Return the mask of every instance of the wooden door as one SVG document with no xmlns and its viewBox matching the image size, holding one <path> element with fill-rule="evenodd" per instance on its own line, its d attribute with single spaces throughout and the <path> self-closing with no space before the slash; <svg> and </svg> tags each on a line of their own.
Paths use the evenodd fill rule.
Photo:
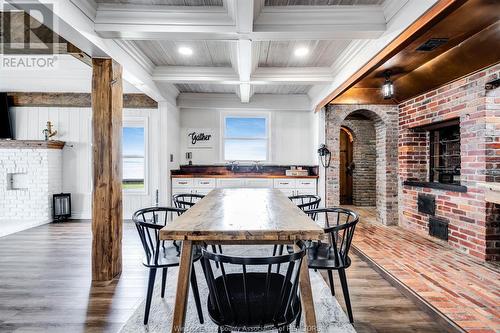
<svg viewBox="0 0 500 333">
<path fill-rule="evenodd" d="M 340 172 L 339 176 L 340 192 L 340 204 L 353 204 L 353 181 L 352 177 L 353 147 L 352 136 L 347 129 L 342 128 L 340 132 Z M 349 170 L 349 166 L 351 167 L 351 171 Z"/>
</svg>

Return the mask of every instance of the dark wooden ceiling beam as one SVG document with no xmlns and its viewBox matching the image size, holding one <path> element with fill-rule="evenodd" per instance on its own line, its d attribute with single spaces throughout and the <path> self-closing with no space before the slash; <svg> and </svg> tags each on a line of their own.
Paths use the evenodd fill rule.
<svg viewBox="0 0 500 333">
<path fill-rule="evenodd" d="M 406 29 L 375 56 L 355 73 L 346 81 L 333 91 L 316 106 L 316 111 L 319 111 L 325 105 L 352 87 L 358 82 L 399 52 L 426 31 L 430 27 L 466 2 L 466 0 L 439 0 L 436 4 Z"/>
<path fill-rule="evenodd" d="M 496 47 L 500 44 L 500 22 L 497 22 L 479 33 L 466 40 L 459 45 L 436 57 L 414 70 L 398 79 L 394 82 L 395 88 L 395 99 L 399 102 L 403 102 L 409 99 L 435 89 L 443 85 L 500 62 L 500 48 Z"/>
</svg>

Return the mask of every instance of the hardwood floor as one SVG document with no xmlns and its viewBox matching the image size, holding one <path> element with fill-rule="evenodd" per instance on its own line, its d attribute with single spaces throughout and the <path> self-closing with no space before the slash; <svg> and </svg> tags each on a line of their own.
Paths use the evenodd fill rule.
<svg viewBox="0 0 500 333">
<path fill-rule="evenodd" d="M 124 224 L 123 250 L 123 272 L 120 279 L 105 287 L 91 287 L 91 226 L 89 221 L 45 225 L 0 238 L 0 332 L 49 332 L 53 333 L 102 332 L 116 332 L 130 316 L 145 294 L 147 271 L 141 266 L 143 252 L 134 225 L 130 222 Z"/>
<path fill-rule="evenodd" d="M 351 267 L 346 270 L 354 319 L 354 327 L 358 333 L 415 333 L 419 332 L 426 333 L 442 333 L 443 329 L 432 320 L 429 315 L 422 311 L 410 300 L 384 279 L 365 262 L 355 255 L 351 255 L 352 263 Z M 336 297 L 346 313 L 345 304 L 338 274 L 334 271 L 334 278 Z M 327 280 L 327 274 L 322 274 L 326 282 Z"/>
<path fill-rule="evenodd" d="M 45 225 L 0 238 L 0 332 L 33 332 L 68 333 L 118 332 L 145 296 L 147 281 L 147 270 L 141 266 L 142 250 L 134 225 L 129 222 L 124 223 L 123 242 L 123 272 L 119 280 L 105 287 L 91 287 L 90 253 L 91 249 L 91 229 L 89 221 L 76 221 L 67 223 Z M 407 333 L 430 333 L 442 331 L 427 314 L 421 311 L 408 299 L 359 258 L 353 255 L 353 265 L 347 270 L 356 328 L 359 333 L 374 332 Z M 342 305 L 343 301 L 338 276 L 334 274 L 336 286 L 337 298 Z"/>
</svg>

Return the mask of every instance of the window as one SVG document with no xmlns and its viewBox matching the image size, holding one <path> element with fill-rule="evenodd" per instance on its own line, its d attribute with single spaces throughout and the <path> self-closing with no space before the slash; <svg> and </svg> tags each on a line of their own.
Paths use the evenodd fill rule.
<svg viewBox="0 0 500 333">
<path fill-rule="evenodd" d="M 142 192 L 146 190 L 146 127 L 143 120 L 139 120 L 137 121 L 130 121 L 124 122 L 122 141 L 122 147 L 123 179 L 123 189 L 129 191 L 138 191 Z"/>
<path fill-rule="evenodd" d="M 446 126 L 429 131 L 430 135 L 430 166 L 429 181 L 447 184 L 453 184 L 460 185 L 461 158 L 460 155 L 460 128 L 458 124 L 454 124 L 452 125 Z"/>
<path fill-rule="evenodd" d="M 269 120 L 267 115 L 250 115 L 246 116 L 234 115 L 226 115 L 223 119 L 223 154 L 224 160 L 229 161 L 235 160 L 238 161 L 267 161 L 269 157 Z"/>
</svg>

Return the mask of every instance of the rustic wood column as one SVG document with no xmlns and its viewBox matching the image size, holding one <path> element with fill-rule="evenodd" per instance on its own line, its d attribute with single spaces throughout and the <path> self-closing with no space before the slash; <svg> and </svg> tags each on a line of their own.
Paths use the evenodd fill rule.
<svg viewBox="0 0 500 333">
<path fill-rule="evenodd" d="M 122 67 L 111 59 L 93 59 L 92 98 L 93 163 L 92 236 L 92 280 L 98 282 L 109 281 L 121 273 L 122 265 L 122 159 L 122 109 L 123 105 L 122 78 Z"/>
</svg>

